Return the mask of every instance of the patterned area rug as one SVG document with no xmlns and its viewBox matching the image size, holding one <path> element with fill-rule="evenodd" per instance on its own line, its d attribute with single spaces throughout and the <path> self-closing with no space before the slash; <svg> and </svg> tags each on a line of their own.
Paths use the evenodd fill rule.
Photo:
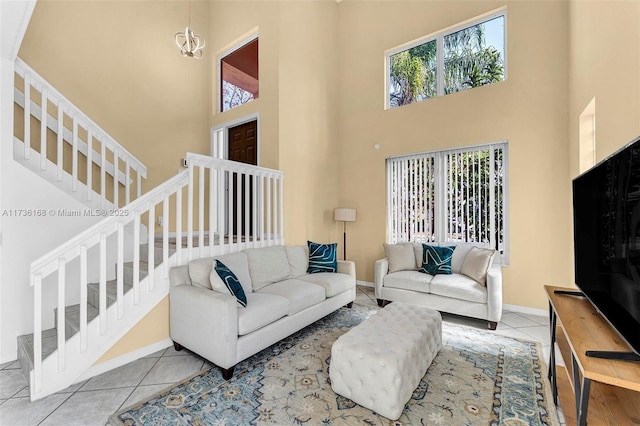
<svg viewBox="0 0 640 426">
<path fill-rule="evenodd" d="M 553 403 L 539 344 L 499 336 L 493 332 L 443 323 L 443 347 L 407 404 L 400 419 L 393 422 L 334 393 L 329 382 L 330 346 L 341 335 L 377 311 L 356 305 L 352 309 L 343 308 L 237 365 L 234 377 L 229 381 L 224 381 L 218 368 L 202 372 L 174 387 L 157 394 L 148 400 L 113 415 L 110 419 L 110 425 L 287 425 L 487 425 L 559 425 L 558 417 Z"/>
</svg>

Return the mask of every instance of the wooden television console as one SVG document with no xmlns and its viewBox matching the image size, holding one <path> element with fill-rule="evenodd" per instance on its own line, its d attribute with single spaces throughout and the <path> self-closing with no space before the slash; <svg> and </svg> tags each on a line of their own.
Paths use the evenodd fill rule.
<svg viewBox="0 0 640 426">
<path fill-rule="evenodd" d="M 586 297 L 570 294 L 578 292 L 576 288 L 568 288 L 545 286 L 549 302 L 551 341 L 549 376 L 556 405 L 559 399 L 567 425 L 585 425 L 587 421 L 591 425 L 640 425 L 640 363 L 591 357 L 586 355 L 587 351 L 603 351 L 630 352 L 630 348 L 611 326 L 601 317 Z M 554 342 L 558 345 L 565 367 L 557 365 L 554 347 Z"/>
</svg>

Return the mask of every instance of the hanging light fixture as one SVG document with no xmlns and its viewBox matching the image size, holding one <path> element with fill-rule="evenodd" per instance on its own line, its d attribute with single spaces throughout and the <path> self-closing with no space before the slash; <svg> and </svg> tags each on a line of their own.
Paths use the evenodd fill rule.
<svg viewBox="0 0 640 426">
<path fill-rule="evenodd" d="M 189 23 L 184 32 L 179 32 L 175 34 L 174 41 L 181 51 L 182 56 L 193 57 L 197 59 L 201 58 L 203 53 L 202 50 L 205 46 L 205 42 L 201 37 L 190 30 L 191 18 L 191 1 L 189 1 Z"/>
</svg>

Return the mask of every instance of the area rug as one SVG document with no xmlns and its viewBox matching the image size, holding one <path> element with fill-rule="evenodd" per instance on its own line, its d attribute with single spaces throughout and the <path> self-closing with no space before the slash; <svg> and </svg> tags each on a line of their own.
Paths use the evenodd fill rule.
<svg viewBox="0 0 640 426">
<path fill-rule="evenodd" d="M 218 368 L 204 371 L 142 402 L 113 415 L 108 422 L 113 425 L 346 425 L 559 425 L 558 418 L 552 398 L 539 344 L 500 336 L 493 332 L 443 323 L 443 347 L 423 378 L 397 421 L 391 421 L 332 392 L 329 377 L 331 345 L 341 335 L 374 313 L 374 309 L 355 305 L 352 309 L 343 308 L 271 347 L 238 364 L 233 379 L 224 381 Z"/>
</svg>

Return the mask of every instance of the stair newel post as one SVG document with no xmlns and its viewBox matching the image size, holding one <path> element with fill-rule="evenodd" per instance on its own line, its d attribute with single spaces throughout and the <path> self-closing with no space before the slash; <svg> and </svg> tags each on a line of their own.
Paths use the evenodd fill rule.
<svg viewBox="0 0 640 426">
<path fill-rule="evenodd" d="M 88 283 L 87 268 L 87 249 L 86 245 L 81 245 L 80 248 L 80 325 L 80 351 L 84 353 L 87 349 L 87 287 Z"/>
<path fill-rule="evenodd" d="M 107 270 L 106 257 L 107 253 L 106 234 L 102 232 L 100 233 L 99 252 L 99 276 L 99 305 L 100 327 L 100 334 L 104 335 L 107 328 L 107 317 L 106 312 L 107 308 L 106 289 L 106 280 Z"/>
<path fill-rule="evenodd" d="M 33 340 L 34 354 L 33 383 L 29 384 L 35 388 L 30 391 L 32 395 L 40 392 L 42 385 L 42 274 L 37 273 L 32 275 L 31 284 L 34 288 L 34 329 Z"/>
<path fill-rule="evenodd" d="M 284 244 L 284 205 L 283 178 L 279 176 L 278 180 L 279 186 L 279 192 L 278 196 L 279 200 L 279 210 L 278 214 L 279 218 L 279 244 Z"/>
<path fill-rule="evenodd" d="M 148 270 L 148 278 L 149 288 L 152 292 L 155 287 L 154 273 L 155 265 L 154 256 L 155 224 L 155 204 L 152 202 L 148 210 L 149 214 L 148 218 L 149 222 L 148 227 L 148 258 L 147 262 Z"/>
<path fill-rule="evenodd" d="M 57 313 L 57 347 L 58 371 L 64 371 L 65 367 L 66 348 L 65 345 L 66 337 L 65 316 L 66 312 L 65 303 L 66 275 L 66 263 L 64 259 L 58 259 L 58 287 L 57 304 L 58 308 Z"/>
<path fill-rule="evenodd" d="M 162 231 L 163 235 L 162 239 L 163 255 L 163 270 L 164 278 L 168 278 L 169 272 L 169 211 L 169 197 L 165 192 L 163 200 L 163 216 Z"/>
<path fill-rule="evenodd" d="M 209 255 L 213 257 L 214 247 L 215 233 L 214 229 L 217 222 L 215 216 L 216 211 L 214 204 L 216 201 L 216 193 L 217 189 L 216 178 L 216 171 L 209 165 L 209 225 L 208 229 L 209 241 Z"/>
<path fill-rule="evenodd" d="M 188 181 L 187 206 L 187 256 L 189 261 L 193 259 L 193 218 L 194 190 L 193 185 L 194 187 L 194 167 L 193 160 L 189 160 L 188 163 L 189 177 Z"/>
<path fill-rule="evenodd" d="M 136 171 L 137 189 L 137 193 L 136 198 L 139 198 L 141 195 L 141 179 L 142 177 L 140 173 L 140 168 L 137 168 Z"/>
<path fill-rule="evenodd" d="M 117 272 L 117 280 L 116 284 L 117 290 L 117 318 L 119 319 L 123 317 L 124 305 L 124 226 L 122 222 L 118 222 L 117 227 L 117 264 L 116 268 Z"/>
<path fill-rule="evenodd" d="M 254 174 L 251 178 L 253 182 L 252 201 L 252 215 L 251 213 L 252 221 L 252 247 L 257 247 L 256 243 L 258 232 L 257 221 L 258 213 L 257 215 L 258 207 L 258 175 Z"/>
<path fill-rule="evenodd" d="M 244 227 L 244 231 L 245 239 L 244 237 L 245 248 L 249 242 L 250 238 L 250 219 L 251 219 L 249 210 L 251 206 L 250 201 L 250 185 L 251 173 L 245 173 L 243 177 L 244 183 L 244 194 L 245 196 L 243 209 L 245 220 Z"/>
<path fill-rule="evenodd" d="M 133 284 L 132 282 L 133 289 L 133 293 L 134 305 L 138 305 L 140 300 L 139 291 L 139 282 L 140 260 L 140 240 L 141 226 L 140 213 L 137 211 L 133 212 L 134 216 L 133 246 L 134 247 L 133 260 Z"/>
<path fill-rule="evenodd" d="M 60 183 L 63 179 L 63 146 L 64 124 L 63 122 L 64 118 L 64 112 L 63 108 L 62 101 L 58 100 L 57 105 L 58 110 L 57 119 L 57 156 L 56 160 L 57 164 L 57 179 Z"/>
<path fill-rule="evenodd" d="M 224 197 L 225 191 L 224 187 L 225 175 L 225 171 L 221 168 L 216 169 L 217 187 L 216 199 L 217 205 L 217 224 L 218 246 L 222 247 L 224 243 L 224 217 L 225 219 L 224 210 Z"/>
<path fill-rule="evenodd" d="M 87 130 L 87 176 L 87 200 L 90 201 L 92 200 L 92 181 L 93 149 L 92 144 L 93 140 L 93 136 L 91 126 Z"/>
<path fill-rule="evenodd" d="M 100 138 L 101 148 L 101 158 L 100 162 L 101 184 L 101 207 L 105 208 L 106 190 L 106 142 L 104 137 Z"/>
<path fill-rule="evenodd" d="M 31 76 L 25 71 L 24 78 L 24 106 L 23 110 L 24 114 L 24 159 L 30 159 L 30 147 L 31 143 L 30 138 L 31 110 L 31 99 L 30 95 L 31 91 Z"/>
<path fill-rule="evenodd" d="M 241 242 L 242 228 L 242 174 L 241 170 L 237 170 L 236 173 L 236 217 L 235 219 L 236 223 L 235 227 L 235 231 L 236 244 L 239 246 Z"/>
<path fill-rule="evenodd" d="M 175 238 L 176 252 L 177 264 L 180 265 L 182 264 L 182 208 L 183 210 L 182 201 L 182 195 L 183 189 L 179 184 L 176 190 L 176 227 Z"/>
<path fill-rule="evenodd" d="M 119 162 L 118 151 L 114 145 L 113 151 L 112 149 L 113 155 L 113 203 L 115 208 L 119 208 L 119 190 L 118 192 L 119 186 Z"/>
<path fill-rule="evenodd" d="M 258 233 L 261 245 L 263 243 L 265 235 L 264 236 L 265 224 L 264 197 L 265 185 L 264 175 L 260 173 L 259 179 L 259 183 L 258 187 L 259 191 L 258 213 L 259 217 L 258 221 L 259 225 Z"/>
<path fill-rule="evenodd" d="M 233 225 L 234 221 L 233 214 L 233 196 L 234 192 L 233 183 L 234 172 L 230 169 L 226 172 L 228 172 L 227 189 L 228 187 L 228 200 L 227 204 L 228 212 L 227 219 L 228 217 L 228 226 L 227 230 L 228 240 L 228 244 L 233 244 Z"/>
<path fill-rule="evenodd" d="M 266 176 L 266 201 L 267 205 L 266 210 L 267 216 L 266 221 L 267 219 L 267 241 L 271 243 L 272 237 L 272 197 L 271 193 L 272 185 L 272 180 L 270 176 Z"/>
<path fill-rule="evenodd" d="M 125 181 L 124 185 L 125 189 L 125 205 L 128 205 L 130 202 L 130 160 L 128 156 L 125 161 Z"/>
<path fill-rule="evenodd" d="M 199 221 L 198 226 L 199 226 L 198 233 L 198 243 L 199 257 L 204 257 L 203 247 L 204 249 L 204 220 L 205 214 L 204 209 L 205 205 L 204 200 L 205 190 L 205 177 L 204 173 L 205 169 L 201 163 L 199 166 L 199 173 L 198 204 L 198 217 Z"/>
<path fill-rule="evenodd" d="M 77 114 L 74 114 L 73 119 L 73 124 L 72 147 L 72 190 L 73 192 L 77 191 L 78 183 L 78 127 Z"/>
<path fill-rule="evenodd" d="M 46 87 L 42 87 L 41 92 L 41 110 L 40 143 L 41 144 L 40 151 L 40 170 L 46 170 L 47 162 L 47 132 L 48 110 L 48 92 Z"/>
</svg>

